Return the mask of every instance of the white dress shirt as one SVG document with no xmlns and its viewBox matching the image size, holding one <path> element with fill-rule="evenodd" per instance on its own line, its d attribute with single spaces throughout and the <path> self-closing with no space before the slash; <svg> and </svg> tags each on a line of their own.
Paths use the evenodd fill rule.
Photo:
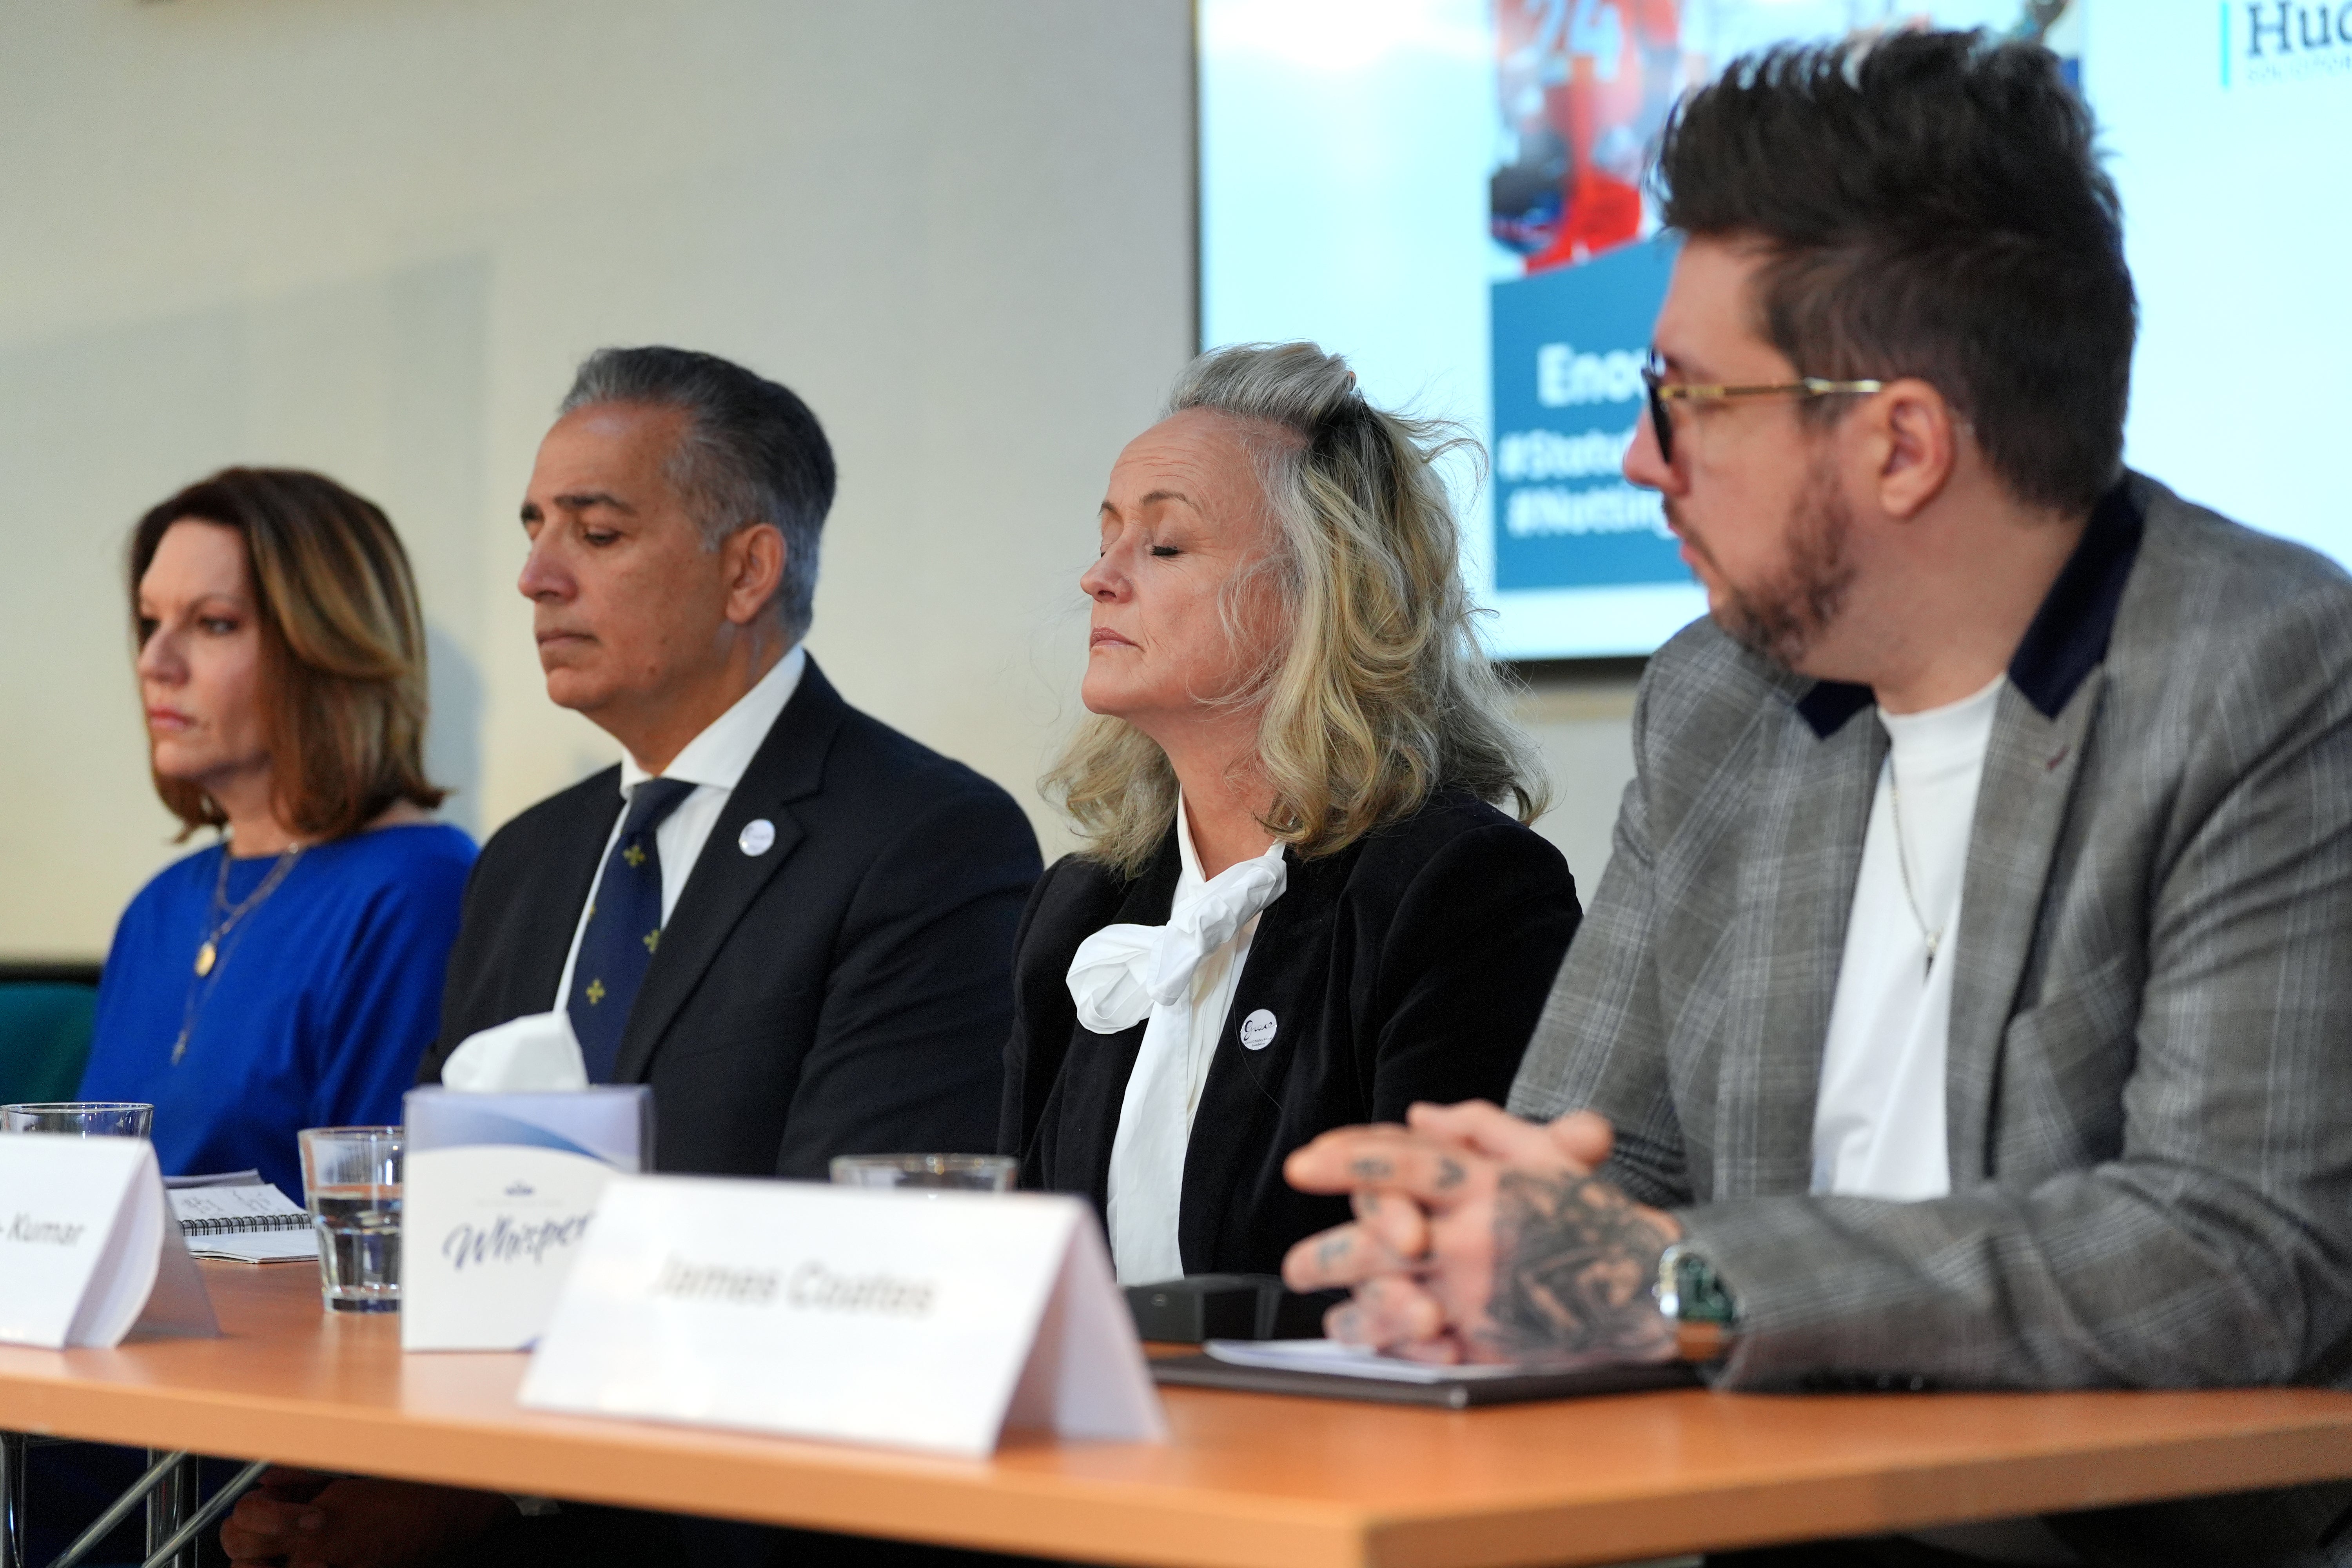
<svg viewBox="0 0 2352 1568">
<path fill-rule="evenodd" d="M 1812 1192 L 1915 1200 L 1943 1196 L 1950 1191 L 1945 1096 L 1946 1058 L 1963 880 L 1978 791 L 2002 678 L 1958 702 L 1912 714 L 1877 714 L 1891 741 L 1869 819 L 1823 1053 L 1813 1128 Z M 1928 964 L 1927 931 L 1938 934 L 1934 961 Z"/>
<path fill-rule="evenodd" d="M 742 775 L 796 689 L 807 663 L 804 650 L 798 643 L 746 693 L 683 748 L 661 775 L 698 785 L 658 826 L 654 836 L 662 872 L 662 921 L 665 927 L 713 828 Z M 576 959 L 604 867 L 625 820 L 628 804 L 637 785 L 654 776 L 625 752 L 619 783 L 620 803 L 587 898 L 580 912 L 552 1005 L 557 1012 L 566 1007 Z"/>
</svg>

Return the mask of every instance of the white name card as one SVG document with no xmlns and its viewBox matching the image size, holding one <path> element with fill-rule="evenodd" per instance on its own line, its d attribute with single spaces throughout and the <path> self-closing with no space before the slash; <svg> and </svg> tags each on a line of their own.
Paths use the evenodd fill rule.
<svg viewBox="0 0 2352 1568">
<path fill-rule="evenodd" d="M 606 1183 L 616 1171 L 636 1172 L 650 1137 L 651 1089 L 640 1084 L 542 1093 L 473 1093 L 423 1087 L 405 1095 L 402 1341 L 404 1351 L 515 1350 L 537 1340 L 585 1238 Z"/>
<path fill-rule="evenodd" d="M 144 1334 L 215 1336 L 219 1331 L 200 1277 L 168 1208 L 152 1146 L 143 1140 L 24 1133 L 0 1135 L 0 1341 L 53 1348 L 116 1345 L 135 1328 Z"/>
<path fill-rule="evenodd" d="M 615 1176 L 608 1185 L 585 1251 L 575 1264 L 520 1393 L 521 1404 L 541 1408 L 730 1426 L 978 1457 L 991 1453 L 1007 1427 L 1041 1427 L 1067 1437 L 1163 1442 L 1165 1420 L 1097 1225 L 1084 1203 L 1066 1196 L 852 1189 L 808 1184 L 665 1176 Z"/>
</svg>

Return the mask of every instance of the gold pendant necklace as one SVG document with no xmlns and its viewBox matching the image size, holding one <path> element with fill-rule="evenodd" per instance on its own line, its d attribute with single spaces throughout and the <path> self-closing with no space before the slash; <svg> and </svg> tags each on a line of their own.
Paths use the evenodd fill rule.
<svg viewBox="0 0 2352 1568">
<path fill-rule="evenodd" d="M 198 950 L 193 968 L 199 978 L 208 976 L 219 961 L 220 946 L 240 921 L 267 899 L 285 879 L 307 846 L 298 841 L 278 856 L 274 866 L 255 891 L 220 918 L 208 921 L 212 928 Z M 226 905 L 230 857 L 227 845 L 224 845 L 210 914 L 217 918 Z"/>
<path fill-rule="evenodd" d="M 209 978 L 223 960 L 224 944 L 243 918 L 262 903 L 282 883 L 307 846 L 298 841 L 278 856 L 276 863 L 253 893 L 222 916 L 226 905 L 230 857 L 228 845 L 223 844 L 221 863 L 206 922 L 210 928 L 196 954 L 192 969 L 197 983 Z M 209 989 L 191 982 L 184 1009 L 183 1025 L 170 1055 L 171 1066 L 177 1067 L 184 1058 L 197 1012 Z"/>
</svg>

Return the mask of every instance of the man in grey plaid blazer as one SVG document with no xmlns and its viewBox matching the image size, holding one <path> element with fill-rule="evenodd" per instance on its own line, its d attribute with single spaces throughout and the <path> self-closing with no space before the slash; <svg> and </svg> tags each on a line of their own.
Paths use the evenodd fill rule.
<svg viewBox="0 0 2352 1568">
<path fill-rule="evenodd" d="M 1701 620 L 1655 657 L 1636 701 L 1636 771 L 1615 828 L 1613 857 L 1523 1064 L 1510 1109 L 1532 1118 L 1597 1110 L 1616 1131 L 1607 1172 L 1639 1202 L 1679 1211 L 1684 1237 L 1738 1287 L 1743 1329 L 1723 1371 L 1730 1385 L 1795 1387 L 1820 1373 L 1888 1373 L 1972 1386 L 2141 1386 L 2291 1383 L 2326 1368 L 2352 1331 L 2352 581 L 2310 552 L 2245 530 L 2135 475 L 2105 500 L 2011 665 L 2000 695 L 1968 852 L 1945 1079 L 1951 1196 L 1927 1203 L 1807 1196 L 1817 1076 L 1868 812 L 1887 746 L 1866 689 L 1790 675 Z"/>
<path fill-rule="evenodd" d="M 2112 190 L 2092 159 L 2089 119 L 2037 48 L 1930 33 L 1738 66 L 1679 110 L 1661 153 L 1669 223 L 1688 237 L 1657 331 L 1651 409 L 1625 470 L 1661 493 L 1712 611 L 1652 659 L 1635 704 L 1634 761 L 1609 866 L 1526 1057 L 1509 1107 L 1417 1108 L 1412 1127 L 1331 1133 L 1291 1160 L 1298 1185 L 1357 1194 L 1359 1223 L 1300 1244 L 1286 1270 L 1295 1287 L 1355 1286 L 1331 1331 L 1432 1359 L 1703 1359 L 1721 1389 L 2352 1384 L 2352 581 L 2326 560 L 2189 504 L 2117 461 L 2134 312 Z M 1889 838 L 1931 976 L 1944 963 L 1948 1015 L 1936 1016 L 1943 1184 L 1902 1201 L 1831 1181 L 1820 1120 L 1843 970 L 1891 937 L 1850 921 L 1888 784 L 1889 718 L 1955 710 L 1975 692 L 1990 710 L 1952 929 L 1937 929 L 1915 895 L 1897 793 Z M 2352 1560 L 2347 1486 L 2325 1486 L 1753 1556 L 1739 1563 L 2300 1563 Z M 1916 1118 L 1892 1092 L 1860 1114 Z"/>
</svg>

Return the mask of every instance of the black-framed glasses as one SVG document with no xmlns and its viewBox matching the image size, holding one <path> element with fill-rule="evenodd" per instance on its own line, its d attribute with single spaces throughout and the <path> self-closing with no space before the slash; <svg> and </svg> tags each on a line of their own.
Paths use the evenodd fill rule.
<svg viewBox="0 0 2352 1568">
<path fill-rule="evenodd" d="M 1647 393 L 1648 409 L 1663 461 L 1673 462 L 1674 426 L 1668 404 L 1677 402 L 1695 404 L 1772 395 L 1810 397 L 1872 394 L 1883 390 L 1887 383 L 1874 379 L 1840 381 L 1810 376 L 1784 384 L 1722 384 L 1672 383 L 1664 380 L 1664 363 L 1654 352 L 1639 374 Z"/>
</svg>

